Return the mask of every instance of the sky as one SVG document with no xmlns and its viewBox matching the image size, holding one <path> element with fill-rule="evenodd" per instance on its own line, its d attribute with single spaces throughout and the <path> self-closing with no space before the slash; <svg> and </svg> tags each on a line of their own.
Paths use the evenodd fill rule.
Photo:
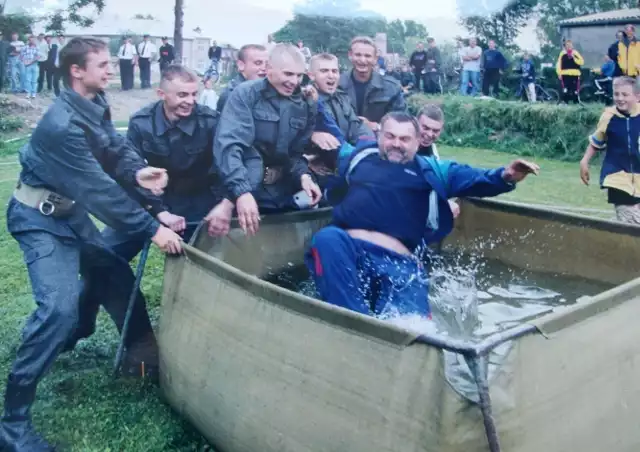
<svg viewBox="0 0 640 452">
<path fill-rule="evenodd" d="M 292 15 L 293 9 L 298 0 L 271 0 L 267 3 L 262 0 L 185 0 L 185 28 L 192 29 L 200 26 L 204 36 L 209 36 L 219 42 L 240 46 L 248 42 L 264 43 L 268 34 L 277 31 Z M 457 35 L 465 36 L 469 34 L 457 22 L 458 2 L 470 2 L 474 5 L 481 5 L 485 8 L 499 7 L 507 0 L 434 0 L 418 3 L 413 0 L 361 0 L 361 8 L 383 14 L 388 20 L 399 19 L 412 19 L 425 24 L 429 34 L 440 41 L 451 39 Z M 134 4 L 129 0 L 106 0 L 105 16 L 111 16 L 108 22 L 118 24 L 118 16 L 125 14 L 132 16 L 137 13 L 150 14 L 166 23 L 168 29 L 166 34 L 172 35 L 173 9 L 174 0 L 137 0 Z M 539 47 L 535 34 L 535 22 L 533 21 L 520 35 L 517 42 L 521 47 L 531 51 L 537 51 Z M 64 3 L 69 0 L 32 0 L 50 7 L 60 2 Z M 22 0 L 9 0 L 9 2 L 20 3 Z M 209 13 L 202 15 L 203 9 Z"/>
</svg>

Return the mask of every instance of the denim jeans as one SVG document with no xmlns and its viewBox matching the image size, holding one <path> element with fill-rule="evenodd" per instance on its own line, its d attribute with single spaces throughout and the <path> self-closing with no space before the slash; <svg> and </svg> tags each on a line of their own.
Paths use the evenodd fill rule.
<svg viewBox="0 0 640 452">
<path fill-rule="evenodd" d="M 24 75 L 24 66 L 17 56 L 13 57 L 9 57 L 10 76 L 11 80 L 10 86 L 13 93 L 17 93 L 23 91 L 25 87 Z"/>
<path fill-rule="evenodd" d="M 354 239 L 343 229 L 333 226 L 328 226 L 317 232 L 313 238 L 310 249 L 305 253 L 305 263 L 315 282 L 320 299 L 331 304 L 349 309 L 364 314 L 378 316 L 415 314 L 426 317 L 430 316 L 428 297 L 429 286 L 426 275 L 420 264 L 410 257 L 396 253 L 366 241 Z"/>
<path fill-rule="evenodd" d="M 480 72 L 476 71 L 472 71 L 464 70 L 461 75 L 461 80 L 460 93 L 465 96 L 467 95 L 469 81 L 472 85 L 470 96 L 475 96 L 479 90 L 479 86 Z"/>
<path fill-rule="evenodd" d="M 24 88 L 27 94 L 34 95 L 37 93 L 37 83 L 38 79 L 39 71 L 38 63 L 32 63 L 31 65 L 25 66 L 24 70 L 25 78 Z"/>
</svg>

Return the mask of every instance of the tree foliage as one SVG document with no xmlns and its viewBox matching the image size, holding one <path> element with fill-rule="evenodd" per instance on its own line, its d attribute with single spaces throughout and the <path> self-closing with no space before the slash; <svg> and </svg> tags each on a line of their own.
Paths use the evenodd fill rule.
<svg viewBox="0 0 640 452">
<path fill-rule="evenodd" d="M 45 30 L 51 33 L 64 33 L 65 29 L 67 23 L 72 23 L 84 28 L 92 26 L 95 21 L 93 17 L 88 14 L 97 15 L 101 14 L 105 6 L 105 0 L 72 0 L 65 9 L 57 9 L 45 16 L 46 25 Z"/>
<path fill-rule="evenodd" d="M 474 36 L 485 42 L 490 40 L 494 40 L 498 46 L 505 49 L 516 50 L 517 48 L 515 41 L 521 30 L 532 16 L 535 10 L 538 0 L 509 0 L 502 8 L 492 12 L 484 11 L 479 11 L 477 7 L 473 9 L 473 14 L 464 14 L 461 18 L 461 24 Z"/>
<path fill-rule="evenodd" d="M 313 52 L 329 52 L 335 54 L 343 61 L 347 57 L 350 42 L 354 36 L 368 36 L 373 38 L 378 33 L 387 33 L 387 48 L 388 52 L 404 55 L 407 51 L 406 47 L 410 39 L 417 40 L 424 40 L 428 35 L 425 26 L 412 20 L 403 21 L 395 20 L 389 23 L 384 18 L 375 16 L 364 17 L 347 13 L 343 11 L 344 15 L 338 16 L 309 15 L 298 13 L 278 31 L 274 35 L 275 41 L 294 43 L 301 39 Z M 311 3 L 326 0 L 310 0 Z"/>
<path fill-rule="evenodd" d="M 335 17 L 344 18 L 364 18 L 383 19 L 383 16 L 378 13 L 361 8 L 360 0 L 307 0 L 306 2 L 298 4 L 294 7 L 294 14 L 299 14 L 309 16 Z"/>
<path fill-rule="evenodd" d="M 397 19 L 387 24 L 386 28 L 388 52 L 392 53 L 407 54 L 407 51 L 411 52 L 415 46 L 416 41 L 426 40 L 428 33 L 424 25 L 412 20 L 406 20 L 404 21 Z"/>
<path fill-rule="evenodd" d="M 562 20 L 584 15 L 626 8 L 633 8 L 638 7 L 638 0 L 538 0 L 538 11 L 539 19 L 537 29 L 537 34 L 542 46 L 542 53 L 545 55 L 555 57 L 560 50 L 561 44 L 561 35 L 558 29 L 558 23 Z"/>
<path fill-rule="evenodd" d="M 32 32 L 32 27 L 34 20 L 31 16 L 24 14 L 3 14 L 0 9 L 0 30 L 5 39 L 10 39 L 12 33 L 18 33 L 19 36 L 24 39 L 26 35 Z"/>
</svg>

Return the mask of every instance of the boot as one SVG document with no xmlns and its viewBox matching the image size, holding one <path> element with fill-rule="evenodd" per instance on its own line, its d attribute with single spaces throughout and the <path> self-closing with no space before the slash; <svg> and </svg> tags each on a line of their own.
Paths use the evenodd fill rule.
<svg viewBox="0 0 640 452">
<path fill-rule="evenodd" d="M 127 346 L 123 360 L 121 370 L 123 375 L 145 378 L 149 378 L 153 380 L 157 380 L 159 371 L 159 356 L 157 343 L 153 331 L 144 336 Z"/>
<path fill-rule="evenodd" d="M 35 399 L 36 391 L 36 385 L 25 386 L 18 384 L 10 374 L 6 390 L 5 397 L 4 415 L 0 424 L 0 451 L 5 452 L 52 452 L 56 450 L 42 438 L 35 430 L 31 421 L 30 409 Z"/>
</svg>

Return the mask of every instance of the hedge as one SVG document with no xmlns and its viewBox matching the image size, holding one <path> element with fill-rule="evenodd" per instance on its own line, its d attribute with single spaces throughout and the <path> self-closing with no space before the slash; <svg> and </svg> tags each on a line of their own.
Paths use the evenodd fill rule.
<svg viewBox="0 0 640 452">
<path fill-rule="evenodd" d="M 515 101 L 503 101 L 492 99 L 467 98 L 459 96 L 429 97 L 421 95 L 414 95 L 409 98 L 408 102 L 411 113 L 416 114 L 425 103 L 435 103 L 441 106 L 445 115 L 445 126 L 439 142 L 452 146 L 482 148 L 528 156 L 552 158 L 568 161 L 579 161 L 584 153 L 588 136 L 595 128 L 604 108 L 602 105 L 575 106 L 538 103 L 534 104 Z"/>
</svg>

